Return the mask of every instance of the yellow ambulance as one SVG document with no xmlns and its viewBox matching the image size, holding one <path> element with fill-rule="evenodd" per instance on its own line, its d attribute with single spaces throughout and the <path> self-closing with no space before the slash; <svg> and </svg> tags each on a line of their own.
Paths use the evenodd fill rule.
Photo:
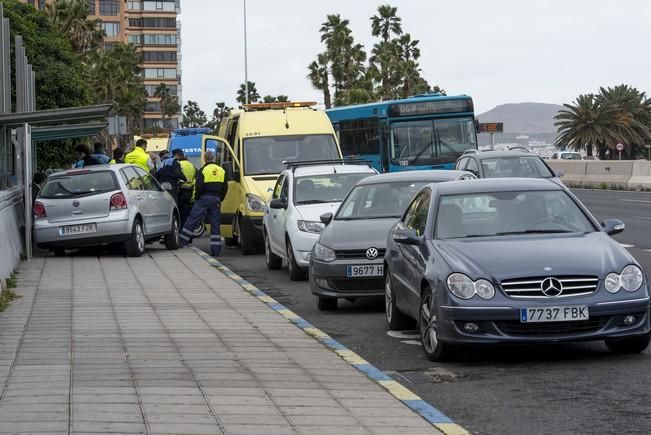
<svg viewBox="0 0 651 435">
<path fill-rule="evenodd" d="M 313 102 L 288 102 L 284 103 L 265 103 L 244 105 L 243 110 L 234 111 L 220 124 L 219 137 L 204 136 L 203 149 L 218 149 L 219 163 L 226 171 L 229 178 L 228 193 L 221 206 L 221 232 L 228 246 L 239 245 L 244 255 L 261 252 L 263 248 L 262 222 L 265 203 L 269 200 L 279 174 L 284 168 L 286 162 L 297 162 L 342 159 L 342 155 L 331 123 L 324 111 L 315 109 Z"/>
</svg>

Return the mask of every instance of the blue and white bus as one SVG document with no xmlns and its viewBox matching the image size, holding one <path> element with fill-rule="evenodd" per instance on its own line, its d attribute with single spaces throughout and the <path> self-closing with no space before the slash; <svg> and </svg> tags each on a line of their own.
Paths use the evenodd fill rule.
<svg viewBox="0 0 651 435">
<path fill-rule="evenodd" d="M 477 142 L 473 102 L 470 96 L 442 96 L 438 94 L 426 94 L 405 99 L 334 108 L 326 111 L 338 135 L 342 153 L 347 158 L 357 158 L 371 161 L 376 169 L 381 172 L 430 169 L 452 169 L 458 157 L 470 149 L 477 149 Z"/>
</svg>

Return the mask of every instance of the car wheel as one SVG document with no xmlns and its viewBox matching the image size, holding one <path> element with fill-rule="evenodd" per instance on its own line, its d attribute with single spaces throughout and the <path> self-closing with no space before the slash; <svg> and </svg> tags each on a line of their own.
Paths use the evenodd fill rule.
<svg viewBox="0 0 651 435">
<path fill-rule="evenodd" d="M 333 298 L 320 296 L 316 295 L 315 298 L 317 306 L 320 311 L 332 311 L 337 309 L 338 305 L 338 298 Z"/>
<path fill-rule="evenodd" d="M 192 232 L 193 238 L 200 238 L 205 232 L 206 231 L 204 219 L 202 218 L 200 223 L 197 226 Z"/>
<path fill-rule="evenodd" d="M 426 288 L 423 292 L 421 298 L 421 304 L 419 312 L 419 329 L 423 350 L 428 359 L 432 361 L 443 361 L 449 358 L 450 354 L 450 345 L 439 340 L 438 335 L 438 326 L 435 307 L 433 301 L 433 296 L 430 289 Z"/>
<path fill-rule="evenodd" d="M 301 267 L 297 264 L 294 256 L 293 249 L 291 243 L 289 239 L 287 239 L 286 246 L 287 253 L 288 271 L 289 276 L 290 280 L 295 281 L 299 281 L 307 279 L 307 270 Z"/>
<path fill-rule="evenodd" d="M 164 241 L 165 247 L 169 250 L 177 250 L 179 247 L 179 221 L 178 217 L 174 214 L 172 222 L 172 228 L 170 233 L 165 236 Z"/>
<path fill-rule="evenodd" d="M 398 331 L 402 330 L 409 329 L 412 323 L 411 319 L 398 310 L 396 304 L 396 297 L 390 273 L 387 271 L 385 279 L 385 309 L 388 326 L 390 330 Z"/>
<path fill-rule="evenodd" d="M 130 238 L 125 244 L 127 256 L 132 257 L 139 257 L 143 255 L 145 251 L 145 238 L 143 230 L 141 221 L 138 219 L 136 219 L 133 225 L 132 233 Z"/>
<path fill-rule="evenodd" d="M 60 257 L 65 256 L 66 252 L 67 251 L 63 248 L 54 248 L 52 251 L 55 257 Z"/>
<path fill-rule="evenodd" d="M 254 239 L 252 234 L 250 234 L 249 230 L 245 228 L 241 225 L 241 218 L 238 218 L 238 222 L 237 229 L 238 227 L 239 236 L 240 248 L 243 255 L 251 255 L 257 253 L 257 245 Z"/>
<path fill-rule="evenodd" d="M 622 354 L 631 354 L 643 352 L 648 346 L 651 340 L 651 334 L 646 334 L 644 335 L 621 339 L 609 339 L 605 340 L 605 344 L 612 352 Z"/>
<path fill-rule="evenodd" d="M 265 230 L 264 234 L 265 254 L 265 259 L 266 265 L 269 270 L 276 270 L 282 268 L 282 258 L 273 253 L 271 249 L 270 244 L 269 238 Z"/>
</svg>

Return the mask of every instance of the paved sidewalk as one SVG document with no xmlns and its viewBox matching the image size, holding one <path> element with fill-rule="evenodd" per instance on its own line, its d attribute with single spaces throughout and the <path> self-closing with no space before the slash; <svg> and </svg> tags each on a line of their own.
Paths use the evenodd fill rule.
<svg viewBox="0 0 651 435">
<path fill-rule="evenodd" d="M 17 292 L 20 296 L 5 313 L 0 313 L 0 433 L 38 433 L 265 434 L 427 434 L 440 432 L 377 384 L 210 265 L 191 250 L 172 252 L 153 250 L 143 258 L 99 257 L 38 258 L 21 266 Z"/>
</svg>

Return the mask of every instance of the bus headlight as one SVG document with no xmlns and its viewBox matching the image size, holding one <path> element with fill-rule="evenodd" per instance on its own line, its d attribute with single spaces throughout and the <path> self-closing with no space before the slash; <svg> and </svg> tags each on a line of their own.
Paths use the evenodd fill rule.
<svg viewBox="0 0 651 435">
<path fill-rule="evenodd" d="M 250 211 L 257 212 L 264 212 L 265 206 L 264 200 L 258 196 L 253 194 L 246 194 L 247 206 Z"/>
</svg>

